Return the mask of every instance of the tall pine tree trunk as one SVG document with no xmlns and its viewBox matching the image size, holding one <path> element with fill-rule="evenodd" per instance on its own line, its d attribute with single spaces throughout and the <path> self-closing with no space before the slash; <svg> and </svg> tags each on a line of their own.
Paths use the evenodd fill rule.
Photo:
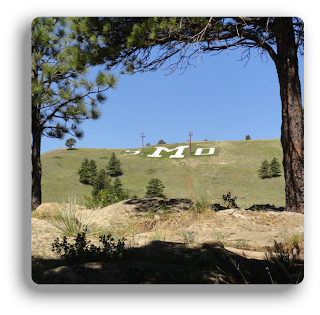
<svg viewBox="0 0 320 315">
<path fill-rule="evenodd" d="M 31 126 L 32 138 L 31 158 L 32 166 L 32 188 L 31 205 L 32 209 L 36 209 L 41 203 L 41 184 L 42 168 L 40 156 L 41 142 L 40 114 L 36 100 L 37 99 L 36 95 L 32 91 L 31 95 L 32 97 L 31 101 L 32 119 L 32 128 Z M 31 74 L 32 76 L 32 82 L 38 79 L 38 71 L 37 67 L 34 67 Z M 34 60 L 34 54 L 36 51 L 35 45 L 32 41 L 32 60 Z"/>
<path fill-rule="evenodd" d="M 41 136 L 40 128 L 38 127 L 39 121 L 39 112 L 33 108 L 32 111 L 32 152 L 31 156 L 32 162 L 32 209 L 36 209 L 41 203 L 41 184 L 42 168 L 40 156 Z"/>
<path fill-rule="evenodd" d="M 286 211 L 304 213 L 304 131 L 302 109 L 300 80 L 298 74 L 297 46 L 295 40 L 292 22 L 292 18 L 276 18 L 277 28 L 276 27 L 277 50 L 277 56 L 276 65 L 280 86 L 280 92 L 282 104 L 282 114 L 281 141 L 283 149 L 283 162 L 285 182 L 286 204 Z"/>
</svg>

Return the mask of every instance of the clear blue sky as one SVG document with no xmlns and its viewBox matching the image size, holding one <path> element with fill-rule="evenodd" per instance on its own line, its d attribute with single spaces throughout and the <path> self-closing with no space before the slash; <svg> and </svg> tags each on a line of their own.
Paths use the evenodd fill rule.
<svg viewBox="0 0 320 315">
<path fill-rule="evenodd" d="M 141 140 L 140 133 L 146 133 L 144 143 L 150 142 L 154 146 L 161 138 L 168 143 L 177 143 L 189 140 L 188 131 L 194 131 L 192 141 L 239 140 L 244 140 L 246 135 L 250 135 L 252 139 L 263 139 L 280 138 L 281 128 L 281 105 L 277 72 L 273 61 L 270 57 L 261 59 L 256 50 L 253 54 L 249 62 L 240 61 L 241 51 L 231 51 L 214 56 L 204 53 L 197 67 L 189 66 L 185 73 L 179 70 L 167 76 L 168 71 L 162 70 L 140 74 L 128 75 L 120 75 L 118 88 L 107 92 L 108 99 L 102 106 L 102 117 L 96 121 L 85 121 L 81 126 L 84 131 L 84 138 L 77 141 L 76 147 L 97 148 L 134 148 L 141 147 Z M 58 148 L 64 148 L 66 140 L 72 136 L 66 135 L 63 140 L 42 138 L 41 153 Z M 299 69 L 303 95 L 303 57 L 299 57 Z M 92 70 L 89 78 L 98 71 L 97 67 Z M 112 72 L 118 75 L 119 69 Z"/>
</svg>

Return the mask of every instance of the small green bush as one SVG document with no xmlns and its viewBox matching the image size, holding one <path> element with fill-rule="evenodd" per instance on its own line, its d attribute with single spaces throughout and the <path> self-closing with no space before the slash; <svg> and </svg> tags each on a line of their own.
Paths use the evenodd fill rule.
<svg viewBox="0 0 320 315">
<path fill-rule="evenodd" d="M 124 191 L 121 186 L 122 186 L 121 182 L 117 177 L 116 179 L 113 186 L 111 186 L 106 189 L 100 190 L 96 195 L 92 197 L 84 196 L 85 201 L 85 207 L 89 209 L 103 208 L 115 203 L 125 200 L 130 198 L 129 194 L 124 192 Z"/>
<path fill-rule="evenodd" d="M 195 243 L 196 241 L 196 236 L 197 232 L 195 232 L 187 230 L 183 230 L 183 231 L 177 233 L 178 235 L 182 237 L 183 244 L 184 243 Z"/>
<path fill-rule="evenodd" d="M 232 199 L 231 194 L 231 192 L 229 191 L 225 196 L 224 194 L 222 198 L 225 204 L 225 206 L 227 209 L 234 208 L 238 208 L 238 207 L 235 201 L 237 198 L 235 195 Z"/>
<path fill-rule="evenodd" d="M 203 198 L 196 200 L 196 201 L 192 206 L 190 210 L 197 213 L 201 213 L 207 209 L 210 205 L 208 201 L 204 198 Z"/>
<path fill-rule="evenodd" d="M 89 246 L 90 241 L 87 241 L 86 236 L 86 232 L 82 232 L 77 234 L 74 244 L 67 242 L 67 237 L 64 236 L 62 242 L 57 237 L 52 245 L 52 251 L 55 252 L 56 251 L 61 257 L 69 262 L 78 263 L 86 262 L 91 261 L 105 261 L 114 258 L 122 257 L 125 250 L 125 238 L 120 239 L 116 242 L 111 234 L 105 235 L 99 237 L 99 242 L 103 243 L 103 247 L 98 246 L 98 247 L 92 244 Z"/>
</svg>

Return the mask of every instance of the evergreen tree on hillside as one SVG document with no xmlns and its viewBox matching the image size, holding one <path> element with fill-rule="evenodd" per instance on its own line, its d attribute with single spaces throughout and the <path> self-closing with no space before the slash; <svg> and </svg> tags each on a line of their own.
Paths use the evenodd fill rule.
<svg viewBox="0 0 320 315">
<path fill-rule="evenodd" d="M 107 166 L 106 167 L 108 175 L 109 175 L 112 177 L 117 177 L 122 175 L 123 173 L 122 169 L 121 168 L 121 164 L 119 160 L 120 159 L 117 159 L 114 152 L 113 152 L 109 160 L 109 162 Z"/>
<path fill-rule="evenodd" d="M 258 173 L 259 175 L 261 179 L 262 177 L 262 179 L 271 177 L 270 166 L 270 165 L 266 159 L 262 162 L 262 164 L 259 170 L 258 169 Z"/>
<path fill-rule="evenodd" d="M 78 170 L 79 180 L 81 183 L 89 185 L 93 185 L 93 180 L 97 174 L 97 168 L 95 160 L 92 159 L 89 163 L 89 161 L 86 157 L 84 161 Z"/>
<path fill-rule="evenodd" d="M 271 176 L 274 177 L 280 176 L 281 170 L 280 168 L 281 166 L 277 159 L 274 157 L 270 164 L 270 168 Z"/>
<path fill-rule="evenodd" d="M 163 190 L 165 187 L 161 180 L 157 178 L 154 178 L 149 181 L 147 186 L 146 188 L 147 190 L 145 194 L 145 197 L 161 197 L 165 198 L 165 196 L 163 192 Z"/>
<path fill-rule="evenodd" d="M 89 181 L 89 185 L 93 185 L 93 181 L 97 174 L 97 166 L 95 160 L 91 159 L 90 163 L 89 164 L 89 177 L 90 177 Z"/>
<path fill-rule="evenodd" d="M 122 186 L 123 186 L 120 179 L 118 178 L 119 177 L 115 178 L 115 180 L 113 184 L 113 190 L 114 194 L 119 198 L 119 200 L 123 199 L 121 198 L 124 194 L 124 190 L 123 192 Z"/>
<path fill-rule="evenodd" d="M 93 181 L 93 185 L 92 196 L 96 196 L 101 190 L 110 189 L 111 187 L 111 180 L 110 178 L 104 169 L 101 169 L 95 177 Z"/>
<path fill-rule="evenodd" d="M 78 170 L 79 180 L 81 183 L 89 185 L 90 179 L 90 164 L 88 159 L 86 157 Z"/>
</svg>

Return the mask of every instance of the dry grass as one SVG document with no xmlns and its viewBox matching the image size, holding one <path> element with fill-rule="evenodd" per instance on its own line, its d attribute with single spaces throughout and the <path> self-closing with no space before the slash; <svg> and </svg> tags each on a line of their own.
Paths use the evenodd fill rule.
<svg viewBox="0 0 320 315">
<path fill-rule="evenodd" d="M 59 149 L 41 154 L 43 169 L 42 188 L 43 194 L 43 202 L 62 202 L 72 195 L 77 194 L 79 203 L 85 203 L 84 195 L 90 196 L 93 187 L 79 183 L 78 169 L 85 158 L 96 160 L 98 169 L 105 168 L 113 151 L 121 163 L 124 173 L 121 177 L 122 186 L 132 195 L 144 196 L 146 185 L 152 177 L 159 178 L 165 185 L 164 193 L 169 198 L 188 198 L 191 190 L 195 199 L 205 198 L 213 203 L 221 203 L 221 196 L 230 190 L 237 198 L 238 207 L 245 208 L 250 207 L 253 203 L 258 204 L 271 203 L 278 207 L 285 204 L 284 176 L 263 180 L 259 178 L 257 171 L 264 159 L 271 160 L 274 156 L 279 160 L 283 159 L 280 139 L 236 141 L 194 142 L 194 150 L 198 147 L 216 147 L 216 153 L 212 156 L 195 156 L 186 154 L 184 159 L 171 159 L 167 158 L 171 153 L 163 152 L 163 158 L 156 159 L 148 158 L 147 155 L 154 152 L 154 147 L 145 147 L 145 155 L 133 156 L 124 156 L 125 150 L 117 149 L 91 149 L 79 148 L 75 150 Z M 171 144 L 166 147 L 175 147 L 181 144 Z"/>
<path fill-rule="evenodd" d="M 170 213 L 167 211 L 151 212 L 151 211 L 142 216 L 137 217 L 135 216 L 131 217 L 130 221 L 125 224 L 113 226 L 108 232 L 114 235 L 121 235 L 121 237 L 134 236 L 132 235 L 148 232 L 154 232 L 156 233 L 161 231 L 168 230 L 173 231 L 181 229 L 185 229 L 196 223 L 201 223 L 205 221 L 212 220 L 216 217 L 216 213 L 209 207 L 206 207 L 199 211 L 196 212 L 191 210 L 186 212 L 178 213 Z"/>
<path fill-rule="evenodd" d="M 63 207 L 59 207 L 55 206 L 53 211 L 47 214 L 45 212 L 42 214 L 45 218 L 47 222 L 51 224 L 61 231 L 63 235 L 68 236 L 75 236 L 79 233 L 83 232 L 88 229 L 89 225 L 88 220 L 88 214 L 78 209 L 75 202 L 70 202 Z"/>
</svg>

